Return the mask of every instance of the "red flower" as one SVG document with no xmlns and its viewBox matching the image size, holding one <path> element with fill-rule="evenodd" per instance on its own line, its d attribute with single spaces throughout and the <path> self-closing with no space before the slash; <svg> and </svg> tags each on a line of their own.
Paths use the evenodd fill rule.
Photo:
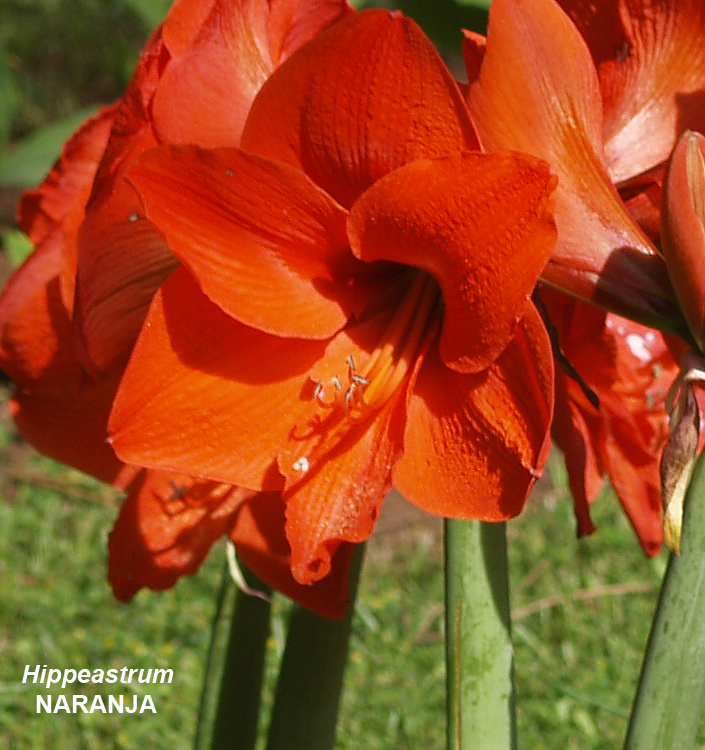
<svg viewBox="0 0 705 750">
<path fill-rule="evenodd" d="M 160 589 L 171 586 L 182 575 L 195 572 L 215 540 L 226 534 L 236 543 L 240 557 L 262 579 L 312 609 L 331 616 L 341 616 L 345 608 L 350 545 L 342 545 L 329 578 L 314 586 L 300 586 L 290 575 L 290 552 L 283 533 L 283 503 L 278 493 L 261 493 L 122 463 L 107 442 L 106 423 L 127 356 L 157 284 L 178 264 L 155 231 L 145 220 L 132 215 L 140 200 L 123 177 L 128 163 L 147 148 L 169 139 L 188 139 L 187 125 L 199 128 L 201 142 L 210 143 L 227 134 L 237 144 L 245 115 L 258 87 L 278 63 L 330 21 L 350 11 L 346 3 L 333 1 L 208 3 L 180 0 L 149 42 L 125 98 L 86 123 L 65 145 L 61 158 L 39 189 L 25 193 L 18 210 L 19 223 L 35 244 L 35 251 L 13 276 L 0 296 L 0 367 L 16 382 L 9 408 L 22 434 L 41 451 L 129 492 L 110 539 L 109 577 L 117 597 L 127 601 L 142 585 Z M 228 70 L 229 102 L 211 88 L 214 81 L 221 85 Z M 78 322 L 86 323 L 76 351 L 74 336 Z M 189 99 L 179 99 L 190 86 Z"/>
<path fill-rule="evenodd" d="M 111 136 L 96 176 L 85 219 L 78 238 L 78 262 L 75 316 L 81 362 L 93 375 L 103 374 L 116 362 L 125 360 L 137 336 L 153 294 L 178 264 L 154 228 L 143 217 L 139 197 L 124 175 L 136 157 L 159 144 L 194 144 L 204 147 L 237 146 L 250 105 L 265 80 L 292 52 L 328 25 L 352 11 L 346 0 L 179 0 L 147 44 L 123 100 L 119 103 Z"/>
<path fill-rule="evenodd" d="M 339 22 L 291 57 L 263 86 L 246 121 L 240 149 L 161 148 L 143 156 L 129 174 L 145 200 L 147 219 L 160 229 L 182 266 L 170 276 L 154 299 L 119 390 L 109 424 L 114 448 L 124 460 L 264 491 L 282 491 L 294 578 L 304 584 L 324 579 L 342 542 L 359 542 L 369 537 L 386 492 L 393 485 L 420 507 L 440 515 L 499 520 L 518 514 L 545 460 L 549 445 L 553 382 L 550 347 L 543 324 L 529 297 L 556 238 L 549 210 L 554 180 L 543 161 L 517 154 L 481 154 L 461 92 L 428 40 L 413 22 L 396 13 L 369 11 Z"/>
<path fill-rule="evenodd" d="M 470 70 L 480 74 L 470 88 L 469 99 L 482 144 L 490 150 L 513 148 L 546 159 L 559 176 L 555 214 L 558 231 L 557 247 L 542 277 L 549 283 L 584 299 L 659 327 L 685 331 L 661 255 L 634 221 L 617 188 L 653 238 L 658 237 L 654 201 L 657 206 L 662 167 L 682 128 L 702 119 L 705 108 L 705 53 L 702 48 L 705 14 L 702 3 L 634 1 L 562 2 L 565 11 L 553 0 L 496 0 L 491 8 L 486 51 L 471 37 L 465 46 Z"/>
<path fill-rule="evenodd" d="M 586 510 L 607 472 L 647 552 L 655 552 L 661 543 L 658 463 L 665 434 L 666 414 L 660 404 L 652 409 L 653 394 L 674 379 L 677 368 L 660 334 L 619 319 L 614 312 L 679 334 L 685 341 L 693 341 L 671 285 L 672 280 L 695 339 L 702 340 L 702 286 L 696 273 L 703 229 L 693 222 L 693 186 L 680 176 L 672 187 L 664 241 L 676 239 L 677 249 L 671 249 L 667 270 L 661 245 L 661 210 L 665 165 L 683 129 L 702 127 L 705 114 L 705 51 L 701 45 L 705 30 L 705 6 L 695 0 L 683 2 L 640 0 L 581 2 L 574 0 L 494 0 L 491 10 L 487 41 L 469 33 L 464 50 L 472 83 L 467 94 L 482 143 L 488 150 L 515 148 L 547 160 L 559 176 L 555 213 L 558 235 L 555 251 L 541 278 L 548 284 L 613 312 L 606 315 L 564 299 L 556 308 L 561 347 L 571 352 L 568 358 L 600 398 L 600 412 L 590 405 L 577 385 L 560 372 L 557 376 L 556 433 L 565 450 L 581 531 L 593 528 Z M 628 346 L 638 337 L 654 344 L 640 350 L 651 357 L 640 362 Z M 650 369 L 656 363 L 662 374 L 654 380 Z"/>
</svg>

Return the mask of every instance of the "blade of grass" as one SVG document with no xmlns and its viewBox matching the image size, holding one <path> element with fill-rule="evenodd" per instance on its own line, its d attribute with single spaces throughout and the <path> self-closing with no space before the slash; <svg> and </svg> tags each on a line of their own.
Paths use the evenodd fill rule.
<svg viewBox="0 0 705 750">
<path fill-rule="evenodd" d="M 445 523 L 446 583 L 446 634 L 448 750 L 470 750 L 477 747 L 486 750 L 514 750 L 516 746 L 515 698 L 513 680 L 513 652 L 511 639 L 506 540 L 506 525 L 447 519 Z"/>
</svg>

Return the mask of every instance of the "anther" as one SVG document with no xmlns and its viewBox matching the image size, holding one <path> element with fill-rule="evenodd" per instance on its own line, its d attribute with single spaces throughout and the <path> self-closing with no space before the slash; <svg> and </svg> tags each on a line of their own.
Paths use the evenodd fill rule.
<svg viewBox="0 0 705 750">
<path fill-rule="evenodd" d="M 184 485 L 179 486 L 178 487 L 174 481 L 170 481 L 169 483 L 172 490 L 172 493 L 169 499 L 172 501 L 183 499 L 186 494 L 188 490 L 188 487 Z"/>
</svg>

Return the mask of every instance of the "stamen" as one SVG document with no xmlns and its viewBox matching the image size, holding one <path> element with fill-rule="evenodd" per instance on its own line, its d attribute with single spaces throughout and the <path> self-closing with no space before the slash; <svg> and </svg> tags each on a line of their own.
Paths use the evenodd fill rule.
<svg viewBox="0 0 705 750">
<path fill-rule="evenodd" d="M 298 450 L 285 462 L 299 479 L 315 467 L 320 459 L 342 440 L 354 424 L 382 407 L 400 387 L 429 338 L 435 335 L 441 323 L 441 293 L 437 282 L 428 273 L 417 271 L 403 299 L 387 325 L 378 344 L 359 373 L 354 357 L 350 355 L 346 360 L 347 370 L 345 381 L 337 374 L 328 381 L 319 380 L 314 384 L 312 409 L 305 421 L 300 424 Z M 328 382 L 332 384 L 334 391 L 326 400 L 323 395 L 329 391 Z"/>
<path fill-rule="evenodd" d="M 364 374 L 371 382 L 364 392 L 363 400 L 367 405 L 380 407 L 394 392 L 406 375 L 417 353 L 420 342 L 429 322 L 429 318 L 440 297 L 440 291 L 435 280 L 426 274 L 420 273 L 412 290 L 414 295 L 409 294 L 405 301 L 413 297 L 415 311 L 413 318 L 404 320 L 404 326 L 398 326 L 400 332 L 396 340 L 391 340 L 383 346 L 379 356 L 374 357 L 373 365 L 365 367 Z M 403 349 L 394 361 L 394 351 L 405 333 L 406 337 Z M 400 310 L 407 306 L 403 304 Z M 405 330 L 410 324 L 410 330 Z M 420 288 L 416 289 L 417 283 Z"/>
</svg>

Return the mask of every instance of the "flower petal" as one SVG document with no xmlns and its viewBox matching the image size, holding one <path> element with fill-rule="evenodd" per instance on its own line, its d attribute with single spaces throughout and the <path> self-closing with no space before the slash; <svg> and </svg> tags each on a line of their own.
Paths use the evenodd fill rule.
<svg viewBox="0 0 705 750">
<path fill-rule="evenodd" d="M 665 165 L 661 165 L 633 179 L 618 185 L 619 192 L 630 214 L 656 247 L 661 247 L 661 216 L 662 190 L 665 173 Z"/>
<path fill-rule="evenodd" d="M 121 601 L 129 601 L 141 587 L 146 586 L 154 590 L 163 590 L 172 587 L 181 576 L 195 574 L 214 542 L 232 530 L 240 505 L 254 493 L 226 485 L 211 482 L 195 481 L 189 476 L 153 471 L 142 471 L 130 489 L 130 494 L 124 502 L 109 538 L 109 556 L 108 577 L 116 597 Z"/>
<path fill-rule="evenodd" d="M 348 231 L 353 252 L 364 261 L 389 260 L 419 267 L 434 275 L 441 287 L 446 308 L 439 351 L 445 364 L 458 372 L 480 372 L 493 363 L 511 340 L 539 276 L 552 251 L 556 235 L 551 215 L 550 194 L 556 183 L 545 162 L 523 155 L 464 153 L 436 160 L 417 160 L 387 175 L 365 192 L 351 208 Z"/>
<path fill-rule="evenodd" d="M 97 383 L 87 379 L 58 394 L 54 381 L 48 387 L 41 383 L 31 390 L 17 390 L 9 403 L 9 411 L 23 437 L 40 452 L 62 463 L 67 464 L 119 488 L 123 487 L 126 468 L 117 458 L 107 442 L 106 423 L 117 384 L 117 379 L 111 378 Z"/>
<path fill-rule="evenodd" d="M 605 466 L 611 482 L 646 554 L 653 556 L 660 552 L 663 541 L 660 464 L 660 451 L 654 452 L 643 444 L 630 421 L 613 419 L 604 447 L 605 455 Z"/>
<path fill-rule="evenodd" d="M 602 107 L 599 83 L 590 52 L 574 25 L 553 0 L 495 0 L 491 8 L 487 47 L 479 78 L 470 88 L 471 111 L 484 147 L 491 151 L 509 149 L 530 153 L 548 161 L 559 177 L 554 215 L 558 229 L 558 243 L 542 276 L 553 285 L 572 294 L 647 321 L 680 320 L 663 261 L 632 220 L 613 185 L 604 159 L 602 139 Z"/>
<path fill-rule="evenodd" d="M 300 584 L 291 575 L 291 551 L 284 532 L 285 520 L 285 505 L 280 493 L 258 493 L 252 500 L 243 503 L 237 515 L 235 527 L 231 533 L 231 538 L 236 544 L 239 559 L 262 580 L 272 587 L 288 596 L 302 606 L 323 616 L 339 619 L 343 617 L 348 603 L 348 571 L 354 545 L 345 543 L 339 545 L 331 560 L 331 570 L 325 577 L 311 584 Z"/>
<path fill-rule="evenodd" d="M 380 512 L 384 497 L 391 489 L 391 468 L 401 452 L 404 411 L 403 391 L 400 390 L 373 418 L 354 425 L 322 461 L 316 464 L 299 480 L 288 480 L 285 490 L 286 510 L 286 533 L 291 549 L 291 569 L 295 580 L 302 584 L 309 584 L 322 579 L 330 573 L 333 557 L 342 542 L 363 542 L 370 536 Z"/>
<path fill-rule="evenodd" d="M 351 302 L 350 277 L 356 262 L 348 249 L 345 228 L 346 212 L 302 173 L 294 169 L 233 150 L 203 151 L 190 147 L 158 149 L 144 156 L 130 173 L 145 199 L 148 218 L 161 229 L 174 253 L 190 268 L 206 295 L 222 309 L 245 324 L 281 336 L 325 338 L 340 330 L 349 316 L 338 300 Z"/>
<path fill-rule="evenodd" d="M 35 245 L 39 244 L 47 235 L 65 220 L 68 214 L 78 206 L 82 209 L 86 204 L 94 177 L 111 129 L 116 107 L 102 108 L 96 115 L 86 120 L 64 145 L 59 159 L 39 187 L 23 194 L 17 209 L 18 224 Z"/>
<path fill-rule="evenodd" d="M 5 285 L 0 296 L 0 367 L 19 387 L 29 387 L 42 376 L 48 381 L 75 378 L 80 370 L 73 351 L 71 321 L 68 309 L 72 301 L 61 281 L 74 269 L 66 267 L 62 229 L 58 227 L 48 235 Z"/>
<path fill-rule="evenodd" d="M 573 384 L 560 367 L 556 369 L 556 398 L 554 414 L 553 431 L 554 439 L 563 451 L 576 516 L 578 536 L 589 535 L 596 530 L 590 516 L 590 505 L 595 500 L 603 485 L 603 473 L 593 441 L 600 435 L 599 420 L 589 407 L 586 415 L 571 398 Z M 579 392 L 580 404 L 585 399 Z"/>
<path fill-rule="evenodd" d="M 513 341 L 491 368 L 477 375 L 459 373 L 445 367 L 433 345 L 424 359 L 408 407 L 403 455 L 394 468 L 394 485 L 407 499 L 421 508 L 437 515 L 493 521 L 504 520 L 519 514 L 532 486 L 541 473 L 550 448 L 550 429 L 553 407 L 553 372 L 550 342 L 541 318 L 531 303 Z"/>
<path fill-rule="evenodd" d="M 395 11 L 372 10 L 353 15 L 320 35 L 293 56 L 272 75 L 255 101 L 241 138 L 244 149 L 300 168 L 344 206 L 348 206 L 379 177 L 415 158 L 439 156 L 477 147 L 477 140 L 458 86 L 429 40 L 414 22 Z"/>
<path fill-rule="evenodd" d="M 179 263 L 155 228 L 142 216 L 142 208 L 135 190 L 123 180 L 116 181 L 106 201 L 92 205 L 78 234 L 79 256 L 74 314 L 77 347 L 84 367 L 97 376 L 118 361 L 124 361 L 135 341 L 155 292 Z"/>
<path fill-rule="evenodd" d="M 702 349 L 705 338 L 705 279 L 703 275 L 703 264 L 705 254 L 705 137 L 699 133 L 687 130 L 679 140 L 673 152 L 667 169 L 663 192 L 662 230 L 663 252 L 672 282 L 694 339 Z"/>
<path fill-rule="evenodd" d="M 215 0 L 207 16 L 201 18 L 203 11 L 198 6 L 188 11 L 199 16 L 195 19 L 179 17 L 165 22 L 164 39 L 172 57 L 164 72 L 154 99 L 153 112 L 156 133 L 161 142 L 180 144 L 192 143 L 208 148 L 237 146 L 252 101 L 262 85 L 282 60 L 328 25 L 351 12 L 347 3 L 341 0 Z M 195 22 L 199 22 L 198 32 L 194 33 Z"/>
<path fill-rule="evenodd" d="M 582 495 L 590 503 L 596 495 L 599 483 L 594 473 L 607 474 L 647 554 L 656 554 L 660 549 L 662 537 L 659 467 L 663 448 L 668 437 L 668 418 L 663 402 L 678 369 L 662 335 L 658 332 L 547 289 L 542 297 L 560 337 L 563 352 L 587 385 L 599 397 L 599 410 L 589 403 L 577 382 L 564 376 L 557 378 L 558 388 L 555 425 L 563 430 L 556 436 L 566 449 L 566 459 L 576 503 L 582 503 Z M 581 433 L 585 451 L 583 461 L 591 471 L 580 477 L 580 442 L 566 425 L 567 416 Z"/>
<path fill-rule="evenodd" d="M 312 365 L 323 355 L 324 342 L 274 338 L 231 319 L 205 297 L 183 266 L 175 271 L 156 296 L 120 386 L 108 426 L 116 453 L 130 463 L 175 471 L 257 489 L 279 489 L 282 481 L 273 463 L 279 447 L 286 442 L 290 430 L 309 403 L 299 398 Z"/>
<path fill-rule="evenodd" d="M 705 7 L 700 0 L 680 0 L 676 2 L 657 2 L 653 0 L 603 0 L 589 4 L 578 0 L 560 0 L 562 6 L 573 19 L 588 43 L 597 67 L 604 104 L 605 153 L 613 181 L 618 182 L 642 173 L 667 159 L 679 135 L 686 129 L 702 129 L 705 118 Z"/>
<path fill-rule="evenodd" d="M 123 467 L 106 441 L 107 418 L 118 381 L 116 374 L 99 383 L 93 382 L 80 367 L 73 350 L 72 326 L 60 285 L 60 275 L 63 264 L 60 240 L 53 243 L 51 234 L 12 278 L 0 298 L 0 368 L 15 380 L 15 391 L 9 405 L 10 413 L 23 436 L 37 449 L 53 458 L 118 486 L 122 485 Z"/>
<path fill-rule="evenodd" d="M 163 45 L 158 31 L 150 40 L 141 56 L 126 93 L 117 110 L 112 132 L 97 174 L 83 224 L 78 235 L 78 264 L 75 312 L 78 351 L 83 365 L 96 376 L 107 370 L 120 359 L 124 360 L 136 338 L 153 294 L 177 263 L 158 233 L 144 218 L 142 206 L 136 190 L 124 180 L 127 169 L 136 156 L 157 145 L 151 122 L 151 102 L 163 65 Z"/>
</svg>

